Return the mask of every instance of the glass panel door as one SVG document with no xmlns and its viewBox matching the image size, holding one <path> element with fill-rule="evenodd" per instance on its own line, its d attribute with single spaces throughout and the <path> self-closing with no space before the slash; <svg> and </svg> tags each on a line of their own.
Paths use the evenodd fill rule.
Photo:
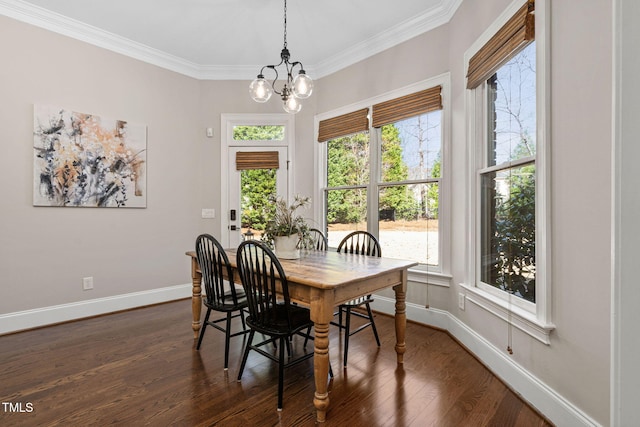
<svg viewBox="0 0 640 427">
<path fill-rule="evenodd" d="M 263 232 L 267 216 L 274 205 L 269 199 L 278 196 L 287 198 L 287 147 L 250 146 L 252 147 L 229 147 L 229 178 L 228 201 L 229 211 L 227 215 L 227 226 L 229 230 L 229 240 L 226 247 L 237 247 L 244 239 L 251 238 L 259 239 Z M 263 152 L 271 151 L 278 153 L 279 164 L 278 168 L 237 170 L 236 165 L 236 152 Z"/>
</svg>

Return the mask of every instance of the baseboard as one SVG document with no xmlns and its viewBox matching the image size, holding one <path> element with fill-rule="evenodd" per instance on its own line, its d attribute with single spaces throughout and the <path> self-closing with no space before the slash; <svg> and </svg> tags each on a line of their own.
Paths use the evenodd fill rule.
<svg viewBox="0 0 640 427">
<path fill-rule="evenodd" d="M 0 335 L 38 327 L 89 317 L 154 304 L 190 297 L 192 293 L 192 283 L 180 285 L 107 297 L 23 311 L 0 315 Z"/>
<path fill-rule="evenodd" d="M 524 369 L 496 347 L 450 313 L 446 311 L 435 309 L 428 309 L 418 304 L 406 303 L 406 309 L 407 319 L 448 331 L 455 338 L 477 357 L 482 363 L 533 407 L 555 424 L 559 426 L 593 427 L 600 425 L 536 377 Z M 395 300 L 391 298 L 376 296 L 372 309 L 392 316 L 395 312 Z"/>
</svg>

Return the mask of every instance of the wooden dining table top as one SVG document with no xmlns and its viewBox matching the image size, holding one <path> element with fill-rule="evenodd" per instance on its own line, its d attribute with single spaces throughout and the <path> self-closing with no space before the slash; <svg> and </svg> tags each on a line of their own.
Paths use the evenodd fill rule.
<svg viewBox="0 0 640 427">
<path fill-rule="evenodd" d="M 348 285 L 349 283 L 361 280 L 365 276 L 372 278 L 393 271 L 405 270 L 418 264 L 417 262 L 397 259 L 374 257 L 352 254 L 338 253 L 334 251 L 309 251 L 302 254 L 299 259 L 278 259 L 282 265 L 288 280 L 316 288 L 325 289 Z M 230 264 L 233 268 L 237 268 L 236 257 L 236 251 L 232 249 L 226 249 Z"/>
</svg>

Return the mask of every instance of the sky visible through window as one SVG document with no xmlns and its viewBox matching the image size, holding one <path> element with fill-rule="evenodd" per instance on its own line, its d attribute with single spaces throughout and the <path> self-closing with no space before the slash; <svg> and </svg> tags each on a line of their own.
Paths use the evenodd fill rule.
<svg viewBox="0 0 640 427">
<path fill-rule="evenodd" d="M 409 175 L 408 179 L 422 179 L 431 177 L 431 172 L 435 163 L 440 160 L 441 138 L 441 109 L 440 110 L 407 119 L 395 123 L 399 130 L 402 147 L 402 157 L 409 170 Z M 424 168 L 420 168 L 420 155 L 421 149 L 424 154 Z M 420 148 L 421 140 L 423 146 Z"/>
<path fill-rule="evenodd" d="M 535 155 L 536 135 L 536 82 L 535 43 L 534 41 L 497 71 L 497 96 L 495 101 L 496 119 L 496 126 L 495 130 L 496 138 L 495 165 Z"/>
</svg>

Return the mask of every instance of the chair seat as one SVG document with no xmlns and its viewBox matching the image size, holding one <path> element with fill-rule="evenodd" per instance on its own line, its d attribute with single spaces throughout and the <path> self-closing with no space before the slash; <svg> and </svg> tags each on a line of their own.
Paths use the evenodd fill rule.
<svg viewBox="0 0 640 427">
<path fill-rule="evenodd" d="M 205 299 L 203 302 L 205 306 L 214 310 L 223 312 L 232 311 L 247 307 L 247 300 L 246 295 L 242 294 L 243 295 L 237 295 L 237 304 L 234 304 L 230 291 L 225 294 L 224 302 L 222 303 L 215 302 L 211 303 Z"/>
<path fill-rule="evenodd" d="M 243 297 L 247 296 L 245 294 L 244 288 L 241 286 L 233 285 L 235 290 L 235 292 L 237 297 Z M 225 296 L 230 295 L 231 295 L 231 291 L 230 290 L 226 292 L 225 291 Z"/>
<path fill-rule="evenodd" d="M 310 311 L 306 308 L 294 305 L 290 305 L 287 312 L 287 307 L 283 304 L 277 304 L 267 311 L 260 312 L 261 319 L 257 323 L 250 315 L 246 320 L 247 324 L 259 332 L 274 336 L 286 336 L 306 328 L 313 325 L 310 318 Z M 291 326 L 287 320 L 287 315 L 291 320 Z"/>
</svg>

